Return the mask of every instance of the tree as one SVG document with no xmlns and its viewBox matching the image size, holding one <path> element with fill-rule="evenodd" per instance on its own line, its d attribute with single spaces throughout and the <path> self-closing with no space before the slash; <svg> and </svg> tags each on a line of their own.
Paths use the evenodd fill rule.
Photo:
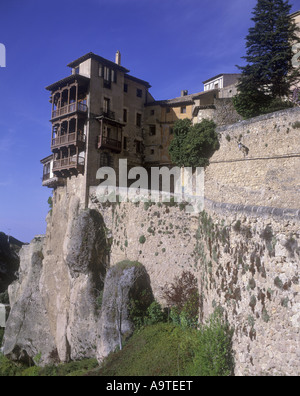
<svg viewBox="0 0 300 396">
<path fill-rule="evenodd" d="M 216 131 L 216 125 L 213 121 L 205 119 L 199 124 L 192 125 L 192 123 L 188 118 L 183 120 L 178 120 L 174 126 L 174 137 L 169 148 L 169 152 L 172 162 L 181 167 L 203 167 L 209 165 L 209 159 L 216 150 L 219 149 L 219 144 L 218 135 Z"/>
<path fill-rule="evenodd" d="M 169 308 L 172 308 L 171 316 L 174 321 L 182 324 L 183 320 L 189 326 L 197 326 L 198 322 L 198 318 L 200 303 L 199 305 L 200 299 L 198 288 L 198 282 L 196 277 L 192 273 L 188 271 L 184 271 L 181 276 L 175 277 L 174 282 L 170 284 L 166 284 L 162 290 L 162 296 L 165 300 Z"/>
<path fill-rule="evenodd" d="M 289 97 L 291 93 L 291 87 L 299 80 L 300 74 L 298 68 L 293 67 L 292 60 L 294 55 L 293 50 L 293 45 L 300 42 L 299 38 L 297 35 L 298 29 L 295 23 L 290 17 L 291 6 L 288 1 L 282 0 L 258 0 L 253 13 L 253 17 L 254 27 L 249 28 L 249 33 L 246 38 L 246 55 L 242 58 L 246 60 L 247 66 L 237 66 L 243 72 L 238 87 L 238 94 L 234 99 L 234 103 L 237 110 L 240 114 L 247 118 L 258 115 L 266 111 L 273 101 L 279 99 L 283 100 Z"/>
</svg>

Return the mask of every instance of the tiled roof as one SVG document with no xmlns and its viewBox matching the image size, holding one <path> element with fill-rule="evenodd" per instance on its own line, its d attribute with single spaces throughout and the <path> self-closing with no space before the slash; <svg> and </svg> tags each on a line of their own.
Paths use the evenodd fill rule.
<svg viewBox="0 0 300 396">
<path fill-rule="evenodd" d="M 213 93 L 217 93 L 220 91 L 217 89 L 213 90 L 192 94 L 179 97 L 173 99 L 156 101 L 148 103 L 147 106 L 159 105 L 164 106 L 177 106 L 184 105 L 193 104 L 195 99 L 201 98 L 201 97 L 206 95 L 210 95 Z"/>
<path fill-rule="evenodd" d="M 90 52 L 74 61 L 68 64 L 67 66 L 73 68 L 77 67 L 79 64 L 91 58 L 101 63 L 111 67 L 112 68 L 122 71 L 125 73 L 127 73 L 130 71 L 129 70 L 117 64 L 91 52 Z"/>
<path fill-rule="evenodd" d="M 59 88 L 64 86 L 68 83 L 69 83 L 73 82 L 77 80 L 83 82 L 87 83 L 91 80 L 89 78 L 78 74 L 73 74 L 69 76 L 52 84 L 47 87 L 46 86 L 46 90 L 52 91 Z"/>
<path fill-rule="evenodd" d="M 148 82 L 132 76 L 128 74 L 127 75 L 126 73 L 124 77 L 132 81 L 134 81 L 138 83 L 147 87 L 147 88 L 151 88 L 151 86 Z"/>
</svg>

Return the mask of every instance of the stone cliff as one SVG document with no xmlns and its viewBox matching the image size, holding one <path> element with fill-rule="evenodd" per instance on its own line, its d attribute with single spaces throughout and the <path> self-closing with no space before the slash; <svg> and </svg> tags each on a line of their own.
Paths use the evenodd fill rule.
<svg viewBox="0 0 300 396">
<path fill-rule="evenodd" d="M 298 163 L 297 151 L 298 141 L 296 118 L 300 115 L 299 109 L 288 113 L 271 115 L 267 120 L 257 119 L 251 123 L 226 127 L 221 135 L 221 148 L 212 159 L 212 164 L 206 171 L 206 198 L 205 211 L 196 216 L 186 214 L 183 205 L 142 203 L 100 204 L 94 196 L 90 197 L 89 209 L 83 208 L 76 192 L 76 183 L 72 179 L 67 186 L 58 188 L 52 215 L 48 217 L 47 236 L 37 238 L 22 249 L 20 277 L 9 289 L 12 308 L 5 335 L 4 353 L 15 359 L 32 360 L 42 365 L 97 356 L 99 361 L 121 344 L 119 339 L 129 337 L 133 330 L 127 306 L 131 298 L 146 289 L 162 304 L 161 288 L 185 270 L 193 272 L 198 280 L 202 304 L 201 317 L 204 321 L 216 307 L 221 307 L 234 330 L 234 346 L 237 375 L 299 375 L 300 288 L 299 284 L 300 238 L 299 182 L 299 173 L 292 167 Z M 256 144 L 258 157 L 248 158 L 238 147 L 238 140 L 248 147 L 252 156 Z M 278 146 L 286 138 L 286 156 Z M 284 168 L 277 169 L 275 156 Z M 263 160 L 259 158 L 264 146 L 266 152 Z M 120 312 L 122 317 L 122 329 L 120 330 Z M 290 184 L 284 182 L 284 173 Z M 271 188 L 265 188 L 266 181 Z M 268 136 L 268 144 L 263 137 Z"/>
</svg>

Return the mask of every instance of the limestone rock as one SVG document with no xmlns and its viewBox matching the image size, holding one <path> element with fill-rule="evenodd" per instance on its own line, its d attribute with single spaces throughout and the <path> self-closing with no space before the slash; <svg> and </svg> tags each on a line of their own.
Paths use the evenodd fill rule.
<svg viewBox="0 0 300 396">
<path fill-rule="evenodd" d="M 139 263 L 133 263 L 124 261 L 111 268 L 107 274 L 103 297 L 101 317 L 98 324 L 99 330 L 99 339 L 97 349 L 97 358 L 99 363 L 114 350 L 122 345 L 122 341 L 132 335 L 134 328 L 130 315 L 129 308 L 131 299 L 138 299 L 143 291 L 152 294 L 150 279 L 144 267 Z"/>
<path fill-rule="evenodd" d="M 39 283 L 41 276 L 43 257 L 43 250 L 44 238 L 40 237 L 34 239 L 29 246 L 23 247 L 20 254 L 21 260 L 21 266 L 20 279 L 10 286 L 9 291 L 12 308 L 7 324 L 4 340 L 4 354 L 15 360 L 27 362 L 34 361 L 34 357 L 40 355 L 39 363 L 42 365 L 52 361 L 57 354 L 54 340 L 50 332 L 49 321 L 44 307 L 42 298 L 39 287 Z"/>
</svg>

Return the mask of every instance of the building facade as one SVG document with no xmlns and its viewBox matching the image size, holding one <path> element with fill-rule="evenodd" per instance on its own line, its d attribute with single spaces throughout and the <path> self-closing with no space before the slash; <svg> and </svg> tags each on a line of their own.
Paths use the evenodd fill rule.
<svg viewBox="0 0 300 396">
<path fill-rule="evenodd" d="M 76 188 L 84 207 L 88 204 L 89 188 L 100 183 L 96 176 L 98 168 L 107 166 L 115 169 L 118 176 L 119 159 L 127 159 L 129 169 L 136 166 L 143 166 L 147 168 L 154 166 L 172 166 L 168 151 L 173 135 L 174 124 L 177 120 L 188 118 L 195 124 L 205 118 L 214 119 L 216 112 L 216 101 L 221 97 L 231 97 L 222 93 L 229 86 L 224 74 L 220 87 L 193 94 L 183 90 L 178 98 L 156 101 L 149 92 L 150 84 L 129 74 L 129 70 L 121 65 L 121 55 L 118 50 L 114 62 L 93 53 L 89 53 L 70 63 L 71 75 L 50 85 L 46 88 L 50 93 L 52 131 L 51 132 L 51 148 L 52 154 L 41 161 L 43 165 L 43 185 L 55 189 L 59 187 Z"/>
<path fill-rule="evenodd" d="M 233 123 L 241 120 L 233 107 L 231 98 L 237 93 L 237 86 L 240 74 L 220 74 L 203 82 L 205 88 L 202 92 L 191 94 L 184 90 L 178 98 L 156 101 L 149 92 L 150 84 L 129 74 L 129 70 L 121 65 L 121 53 L 117 51 L 114 62 L 93 53 L 89 53 L 70 63 L 71 74 L 45 88 L 50 92 L 51 112 L 51 148 L 52 154 L 42 160 L 43 168 L 43 185 L 54 189 L 54 201 L 56 197 L 56 187 L 75 188 L 83 206 L 87 208 L 90 187 L 98 185 L 100 181 L 96 177 L 98 169 L 106 166 L 114 168 L 118 172 L 119 159 L 127 159 L 129 169 L 136 166 L 150 168 L 154 166 L 172 166 L 168 150 L 173 136 L 173 127 L 177 120 L 188 118 L 195 124 L 206 118 L 214 120 L 219 126 Z M 291 15 L 300 27 L 300 11 Z"/>
</svg>

